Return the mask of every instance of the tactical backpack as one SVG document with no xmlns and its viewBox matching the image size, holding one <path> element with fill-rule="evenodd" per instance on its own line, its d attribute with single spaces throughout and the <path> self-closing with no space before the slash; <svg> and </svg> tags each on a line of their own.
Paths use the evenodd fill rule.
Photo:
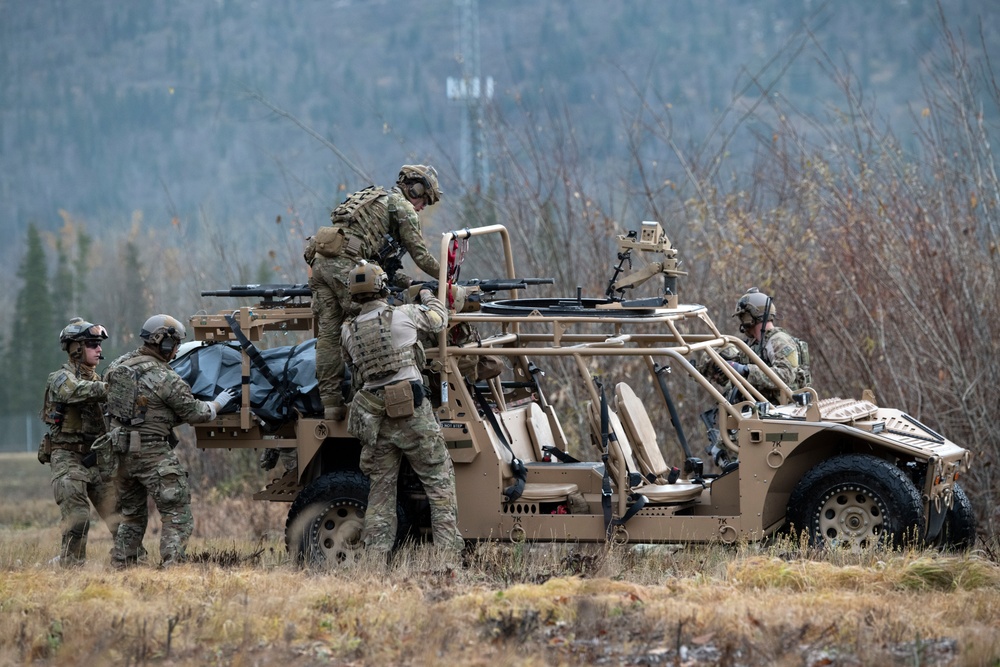
<svg viewBox="0 0 1000 667">
<path fill-rule="evenodd" d="M 156 365 L 156 362 L 142 357 L 135 357 L 124 362 L 113 369 L 107 377 L 108 385 L 107 408 L 109 415 L 125 426 L 134 426 L 144 423 L 149 398 L 140 394 L 140 380 L 145 370 Z"/>
<path fill-rule="evenodd" d="M 374 210 L 372 204 L 389 193 L 384 188 L 373 185 L 354 193 L 349 196 L 331 212 L 331 225 L 320 228 L 314 236 L 315 252 L 325 257 L 336 257 L 342 255 L 358 257 L 362 254 L 360 245 L 363 238 L 373 249 L 381 240 L 380 225 L 369 224 L 380 219 L 382 211 Z M 358 234 L 348 235 L 344 230 L 359 223 L 370 223 L 358 225 Z"/>
</svg>

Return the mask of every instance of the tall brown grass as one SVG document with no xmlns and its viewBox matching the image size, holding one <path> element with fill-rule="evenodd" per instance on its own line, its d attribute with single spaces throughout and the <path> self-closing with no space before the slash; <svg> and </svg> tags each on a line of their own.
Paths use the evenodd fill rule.
<svg viewBox="0 0 1000 667">
<path fill-rule="evenodd" d="M 59 544 L 55 505 L 48 496 L 47 470 L 27 455 L 4 455 L 0 557 L 0 664 L 229 665 L 268 664 L 594 664 L 772 665 L 837 664 L 999 665 L 1000 566 L 983 551 L 946 557 L 932 552 L 813 552 L 791 541 L 733 546 L 654 546 L 608 549 L 601 545 L 479 544 L 459 567 L 444 566 L 420 546 L 405 549 L 391 567 L 364 558 L 340 570 L 302 570 L 290 564 L 282 545 L 283 506 L 198 494 L 193 507 L 198 527 L 189 549 L 193 562 L 163 571 L 148 565 L 117 573 L 109 568 L 109 537 L 94 520 L 87 565 L 70 571 L 49 563 Z M 18 505 L 43 503 L 34 514 L 12 521 Z M 153 563 L 157 558 L 155 527 L 146 537 Z"/>
</svg>

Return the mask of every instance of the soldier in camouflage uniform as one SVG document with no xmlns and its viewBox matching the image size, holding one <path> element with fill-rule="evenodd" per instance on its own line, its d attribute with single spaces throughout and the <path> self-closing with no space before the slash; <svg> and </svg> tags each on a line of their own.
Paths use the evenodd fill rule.
<svg viewBox="0 0 1000 667">
<path fill-rule="evenodd" d="M 372 186 L 351 195 L 331 213 L 331 226 L 323 227 L 308 242 L 304 258 L 311 267 L 309 282 L 312 293 L 312 306 L 318 326 L 316 349 L 316 374 L 326 419 L 343 420 L 345 413 L 341 384 L 345 376 L 340 337 L 341 326 L 347 315 L 357 314 L 357 307 L 351 303 L 347 285 L 348 272 L 361 260 L 386 261 L 387 248 L 396 247 L 410 254 L 420 269 L 436 279 L 439 273 L 439 263 L 424 244 L 418 212 L 440 200 L 441 193 L 435 168 L 423 165 L 404 165 L 399 173 L 396 185 L 390 190 Z M 407 287 L 411 279 L 398 272 L 393 281 L 396 286 Z"/>
<path fill-rule="evenodd" d="M 122 520 L 117 533 L 112 565 L 119 569 L 134 562 L 144 536 L 147 514 L 147 497 L 151 495 L 162 520 L 160 551 L 163 567 L 184 561 L 187 543 L 193 529 L 187 473 L 173 450 L 177 440 L 172 429 L 180 423 L 199 423 L 212 420 L 235 396 L 235 389 L 223 390 L 211 403 L 194 398 L 190 388 L 169 365 L 186 333 L 183 325 L 173 317 L 161 314 L 148 318 L 139 334 L 144 343 L 142 347 L 121 357 L 112 363 L 105 375 L 108 386 L 108 412 L 111 419 L 111 447 L 117 454 Z"/>
<path fill-rule="evenodd" d="M 800 356 L 800 352 L 808 349 L 803 343 L 781 328 L 775 327 L 776 310 L 770 297 L 755 288 L 751 289 L 739 299 L 734 316 L 740 319 L 740 332 L 747 336 L 747 343 L 758 355 L 793 392 L 800 390 L 812 383 L 807 351 Z M 776 386 L 760 368 L 751 364 L 744 353 L 728 363 L 750 382 L 771 404 L 778 405 L 781 401 L 780 392 Z"/>
<path fill-rule="evenodd" d="M 753 286 L 739 299 L 733 316 L 740 319 L 740 330 L 747 338 L 747 344 L 775 373 L 794 392 L 811 385 L 808 345 L 774 324 L 777 314 L 771 298 Z M 719 354 L 738 373 L 747 379 L 770 403 L 777 405 L 781 403 L 780 391 L 771 379 L 741 351 L 734 345 L 730 344 L 719 350 Z M 708 428 L 709 443 L 705 450 L 721 469 L 732 462 L 730 453 L 719 440 L 717 408 L 713 407 L 701 415 Z M 731 401 L 737 400 L 735 391 L 727 375 L 714 365 L 710 357 L 703 355 L 698 364 L 700 372 L 714 382 L 725 387 L 722 392 Z"/>
<path fill-rule="evenodd" d="M 430 505 L 434 546 L 449 557 L 457 555 L 464 545 L 457 526 L 457 507 L 454 467 L 429 400 L 425 397 L 418 359 L 422 358 L 418 337 L 421 332 L 438 333 L 447 326 L 447 310 L 428 288 L 418 293 L 419 303 L 394 307 L 387 304 L 386 275 L 377 264 L 363 263 L 349 273 L 351 297 L 362 306 L 360 314 L 344 323 L 342 333 L 344 358 L 352 370 L 352 379 L 356 392 L 348 418 L 348 431 L 362 442 L 361 469 L 370 479 L 371 484 L 364 530 L 366 547 L 388 555 L 394 545 L 397 529 L 397 484 L 402 456 L 406 457 L 425 489 Z"/>
<path fill-rule="evenodd" d="M 69 355 L 69 361 L 48 377 L 41 419 L 49 426 L 39 449 L 39 462 L 51 464 L 54 497 L 60 509 L 62 532 L 61 552 L 57 562 L 64 566 L 82 565 L 86 559 L 87 540 L 90 524 L 91 502 L 114 536 L 120 521 L 116 505 L 117 498 L 113 481 L 98 465 L 96 452 L 91 452 L 91 446 L 106 430 L 102 408 L 107 394 L 107 386 L 98 376 L 95 370 L 101 358 L 102 341 L 108 337 L 105 328 L 74 317 L 60 334 L 60 345 Z"/>
</svg>

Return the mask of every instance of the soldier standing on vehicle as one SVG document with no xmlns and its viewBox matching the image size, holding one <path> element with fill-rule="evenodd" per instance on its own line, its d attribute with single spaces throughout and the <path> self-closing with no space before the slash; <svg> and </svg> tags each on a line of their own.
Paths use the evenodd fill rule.
<svg viewBox="0 0 1000 667">
<path fill-rule="evenodd" d="M 397 484 L 402 456 L 406 457 L 424 487 L 430 506 L 434 546 L 450 557 L 458 556 L 464 544 L 457 527 L 457 507 L 454 467 L 429 400 L 425 395 L 420 369 L 423 352 L 418 342 L 419 333 L 438 333 L 447 326 L 447 310 L 428 288 L 418 292 L 419 303 L 394 307 L 387 304 L 388 289 L 386 273 L 376 264 L 363 262 L 349 273 L 349 294 L 361 307 L 360 314 L 344 323 L 342 329 L 343 350 L 346 363 L 351 366 L 353 385 L 357 389 L 348 421 L 348 431 L 362 442 L 360 466 L 371 482 L 365 522 L 365 546 L 377 552 L 389 554 L 394 546 L 397 530 Z"/>
<path fill-rule="evenodd" d="M 38 452 L 40 463 L 51 463 L 53 493 L 60 509 L 62 532 L 61 551 L 57 561 L 63 566 L 81 565 L 85 562 L 91 502 L 114 536 L 120 520 L 117 510 L 115 486 L 109 475 L 99 467 L 97 453 L 90 451 L 94 441 L 106 432 L 102 406 L 107 396 L 107 387 L 95 371 L 101 358 L 102 343 L 108 336 L 106 329 L 76 317 L 60 332 L 60 345 L 69 357 L 68 362 L 48 376 L 41 419 L 49 426 Z"/>
<path fill-rule="evenodd" d="M 792 336 L 783 329 L 775 326 L 776 310 L 770 297 L 753 286 L 739 299 L 734 315 L 740 322 L 740 330 L 747 338 L 747 343 L 758 355 L 793 392 L 811 385 L 807 344 Z M 750 363 L 745 354 L 741 354 L 734 360 L 729 361 L 730 366 L 749 381 L 770 402 L 776 405 L 781 402 L 780 391 L 767 375 L 758 367 Z"/>
<path fill-rule="evenodd" d="M 351 301 L 347 283 L 348 273 L 360 260 L 379 261 L 391 275 L 398 269 L 403 254 L 408 251 L 420 269 L 437 279 L 440 264 L 425 246 L 418 213 L 441 198 L 436 169 L 423 165 L 404 165 L 400 170 L 396 184 L 390 191 L 373 185 L 351 195 L 331 212 L 331 225 L 321 228 L 307 243 L 305 258 L 312 270 L 309 282 L 312 293 L 312 306 L 318 325 L 316 349 L 316 374 L 326 419 L 343 420 L 346 410 L 341 385 L 345 375 L 340 336 L 341 326 L 346 317 L 358 311 Z M 396 273 L 392 284 L 406 288 L 411 280 L 402 273 Z"/>
<path fill-rule="evenodd" d="M 173 450 L 177 443 L 173 428 L 181 423 L 199 423 L 212 420 L 235 397 L 236 389 L 222 390 L 211 403 L 194 398 L 190 388 L 169 365 L 186 333 L 183 325 L 173 317 L 161 314 L 148 318 L 139 334 L 144 343 L 139 349 L 124 355 L 112 363 L 105 375 L 108 385 L 108 412 L 112 421 L 112 449 L 117 452 L 122 519 L 117 533 L 112 565 L 121 569 L 136 560 L 145 531 L 147 516 L 147 497 L 151 495 L 162 520 L 160 551 L 163 567 L 185 560 L 187 542 L 193 530 L 188 475 Z"/>
</svg>

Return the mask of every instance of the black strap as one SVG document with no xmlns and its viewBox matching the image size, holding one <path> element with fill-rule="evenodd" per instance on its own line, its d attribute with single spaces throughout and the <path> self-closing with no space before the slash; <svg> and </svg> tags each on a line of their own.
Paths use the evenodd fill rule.
<svg viewBox="0 0 1000 667">
<path fill-rule="evenodd" d="M 515 480 L 514 484 L 504 489 L 503 493 L 505 502 L 512 502 L 520 497 L 523 492 L 527 476 L 527 470 L 523 463 L 514 453 L 504 434 L 495 414 L 482 392 L 476 384 L 466 381 L 471 387 L 475 397 L 491 426 L 504 446 L 512 456 L 510 464 Z"/>
<path fill-rule="evenodd" d="M 594 381 L 599 390 L 601 415 L 601 433 L 602 459 L 604 466 L 604 474 L 602 480 L 602 502 L 606 539 L 610 541 L 613 537 L 613 529 L 618 526 L 623 526 L 648 503 L 648 498 L 640 493 L 630 493 L 629 498 L 631 505 L 623 516 L 619 518 L 613 518 L 612 493 L 609 465 L 609 441 L 614 436 L 611 432 L 609 410 L 606 396 L 602 382 L 595 378 Z M 633 474 L 628 471 L 627 462 L 623 461 L 627 475 Z"/>
<path fill-rule="evenodd" d="M 553 445 L 546 445 L 542 447 L 542 451 L 546 454 L 556 458 L 559 462 L 566 463 L 577 463 L 580 461 L 566 452 Z"/>
<path fill-rule="evenodd" d="M 602 481 L 602 505 L 606 537 L 609 541 L 612 536 L 612 530 L 614 525 L 612 514 L 612 490 L 610 477 L 609 456 L 608 450 L 610 421 L 608 411 L 608 406 L 603 383 L 595 377 L 594 381 L 599 390 L 600 399 L 601 435 L 601 454 L 604 470 Z"/>
<path fill-rule="evenodd" d="M 243 332 L 235 317 L 226 313 L 225 318 L 242 348 L 247 354 L 251 362 L 257 369 L 268 383 L 278 392 L 281 398 L 281 416 L 287 416 L 288 410 L 295 398 L 285 385 L 276 378 L 258 350 Z M 249 377 L 243 377 L 243 384 L 249 384 Z"/>
</svg>

